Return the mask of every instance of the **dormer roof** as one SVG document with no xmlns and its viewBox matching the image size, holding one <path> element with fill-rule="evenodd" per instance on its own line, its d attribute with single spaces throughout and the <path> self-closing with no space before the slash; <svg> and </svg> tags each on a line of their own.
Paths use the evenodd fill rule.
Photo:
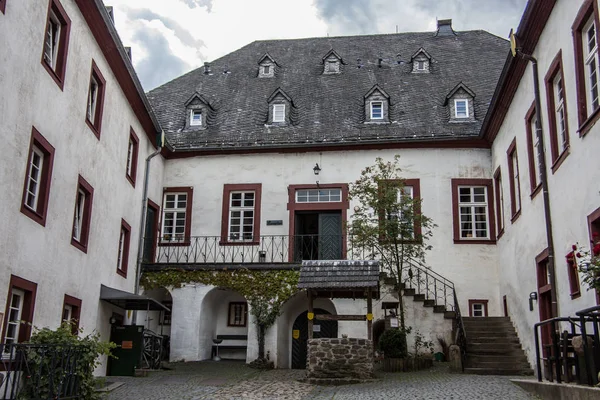
<svg viewBox="0 0 600 400">
<path fill-rule="evenodd" d="M 268 52 L 267 52 L 259 59 L 258 64 L 259 65 L 261 65 L 265 60 L 265 59 L 270 61 L 272 63 L 278 66 L 280 65 L 270 56 Z"/>
<path fill-rule="evenodd" d="M 187 107 L 195 101 L 193 100 L 197 100 L 204 104 L 204 105 L 209 106 L 209 104 L 207 100 L 201 95 L 197 92 L 195 92 L 184 104 L 185 107 Z"/>
<path fill-rule="evenodd" d="M 277 88 L 269 97 L 267 100 L 268 104 L 269 103 L 279 95 L 280 95 L 285 98 L 288 102 L 292 103 L 292 101 L 291 97 L 286 94 L 281 88 Z"/>
<path fill-rule="evenodd" d="M 377 84 L 375 84 L 364 96 L 365 99 L 369 98 L 371 95 L 377 91 L 387 99 L 389 100 L 390 96 Z"/>
<path fill-rule="evenodd" d="M 344 63 L 342 57 L 333 49 L 332 49 L 328 51 L 322 58 L 321 64 L 323 64 L 325 61 L 327 59 L 332 55 L 338 59 L 342 64 Z"/>
<path fill-rule="evenodd" d="M 418 55 L 422 54 L 426 56 L 428 60 L 432 60 L 430 59 L 432 58 L 422 47 L 414 53 L 411 57 L 411 61 L 413 61 Z"/>
<path fill-rule="evenodd" d="M 447 95 L 445 99 L 444 105 L 446 105 L 451 98 L 460 90 L 462 89 L 463 90 L 473 98 L 475 97 L 475 93 L 470 89 L 461 81 L 461 82 L 454 87 Z"/>
</svg>

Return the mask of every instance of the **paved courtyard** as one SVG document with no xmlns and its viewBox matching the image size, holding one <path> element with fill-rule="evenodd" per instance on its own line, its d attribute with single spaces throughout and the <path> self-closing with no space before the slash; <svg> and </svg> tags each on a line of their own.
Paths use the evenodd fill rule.
<svg viewBox="0 0 600 400">
<path fill-rule="evenodd" d="M 440 364 L 431 370 L 411 373 L 378 373 L 378 380 L 370 383 L 332 387 L 311 385 L 297 381 L 304 376 L 304 370 L 282 370 L 260 371 L 249 368 L 244 363 L 224 361 L 218 362 L 208 361 L 204 362 L 172 364 L 173 369 L 151 373 L 149 376 L 140 378 L 124 377 L 107 377 L 108 382 L 124 382 L 122 386 L 106 395 L 105 400 L 195 400 L 206 399 L 215 400 L 260 399 L 279 400 L 338 399 L 359 400 L 384 399 L 408 399 L 412 400 L 429 399 L 481 400 L 493 399 L 512 400 L 528 400 L 537 399 L 510 382 L 510 377 L 450 374 L 444 364 Z"/>
</svg>

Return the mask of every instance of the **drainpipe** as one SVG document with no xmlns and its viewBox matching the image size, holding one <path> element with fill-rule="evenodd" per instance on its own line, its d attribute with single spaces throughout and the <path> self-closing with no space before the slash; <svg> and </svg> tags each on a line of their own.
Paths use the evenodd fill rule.
<svg viewBox="0 0 600 400">
<path fill-rule="evenodd" d="M 142 202 L 142 214 L 141 214 L 138 244 L 138 252 L 136 265 L 135 284 L 134 294 L 139 294 L 139 290 L 141 274 L 141 266 L 143 259 L 143 248 L 144 242 L 148 195 L 148 189 L 150 165 L 151 159 L 161 153 L 164 137 L 164 131 L 161 131 L 161 138 L 159 142 L 159 146 L 155 152 L 149 155 L 146 159 L 146 163 L 144 175 L 143 195 Z M 137 310 L 133 310 L 132 319 L 132 325 L 136 325 L 137 315 Z"/>
<path fill-rule="evenodd" d="M 542 128 L 541 123 L 541 108 L 539 82 L 538 67 L 537 59 L 531 55 L 526 54 L 517 48 L 516 52 L 524 59 L 531 62 L 533 70 L 536 120 L 536 134 L 539 144 L 537 149 L 538 155 L 540 174 L 540 178 L 542 187 L 544 208 L 548 255 L 548 272 L 552 287 L 551 294 L 551 307 L 553 316 L 558 317 L 557 287 L 556 283 L 554 247 L 552 231 L 552 224 L 549 195 L 548 186 L 546 164 L 544 153 L 544 145 Z"/>
</svg>

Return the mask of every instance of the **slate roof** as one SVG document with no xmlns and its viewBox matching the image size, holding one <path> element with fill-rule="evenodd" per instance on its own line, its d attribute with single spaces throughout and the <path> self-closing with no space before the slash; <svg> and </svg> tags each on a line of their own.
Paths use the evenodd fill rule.
<svg viewBox="0 0 600 400">
<path fill-rule="evenodd" d="M 454 35 L 434 36 L 433 32 L 280 40 L 257 41 L 210 63 L 210 74 L 205 74 L 203 66 L 149 92 L 148 97 L 167 136 L 169 144 L 176 150 L 206 150 L 239 148 L 308 146 L 336 144 L 456 139 L 477 137 L 505 61 L 509 47 L 507 41 L 482 30 L 458 32 Z M 475 122 L 449 122 L 449 108 L 444 105 L 447 94 L 461 82 L 474 92 Z M 390 124 L 364 123 L 364 95 L 376 84 L 390 95 Z M 283 126 L 267 126 L 269 96 L 279 88 L 291 97 L 296 114 L 294 124 Z M 207 129 L 185 131 L 186 101 L 196 92 L 200 94 L 216 112 Z M 430 73 L 412 73 L 411 56 L 422 47 L 432 58 Z M 323 57 L 333 49 L 344 61 L 339 74 L 323 74 Z M 258 62 L 267 53 L 278 64 L 274 78 L 257 78 Z"/>
<path fill-rule="evenodd" d="M 369 261 L 343 260 L 319 260 L 317 261 L 303 261 L 300 273 L 298 288 L 321 289 L 345 289 L 368 288 L 378 288 L 379 282 L 379 261 L 367 260 Z"/>
</svg>

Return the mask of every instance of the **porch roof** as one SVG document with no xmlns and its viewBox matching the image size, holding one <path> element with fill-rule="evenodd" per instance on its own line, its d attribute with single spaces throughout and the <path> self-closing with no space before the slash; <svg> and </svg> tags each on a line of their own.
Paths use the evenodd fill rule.
<svg viewBox="0 0 600 400">
<path fill-rule="evenodd" d="M 161 303 L 156 300 L 144 295 L 140 295 L 101 285 L 100 299 L 125 310 L 141 310 L 162 311 L 164 310 L 169 311 L 169 309 Z"/>
<path fill-rule="evenodd" d="M 375 298 L 379 297 L 379 261 L 375 260 L 317 260 L 315 261 L 303 261 L 300 273 L 298 288 L 305 288 L 326 295 L 334 294 L 334 297 L 349 297 L 360 298 L 365 296 L 366 291 L 371 290 Z"/>
</svg>

